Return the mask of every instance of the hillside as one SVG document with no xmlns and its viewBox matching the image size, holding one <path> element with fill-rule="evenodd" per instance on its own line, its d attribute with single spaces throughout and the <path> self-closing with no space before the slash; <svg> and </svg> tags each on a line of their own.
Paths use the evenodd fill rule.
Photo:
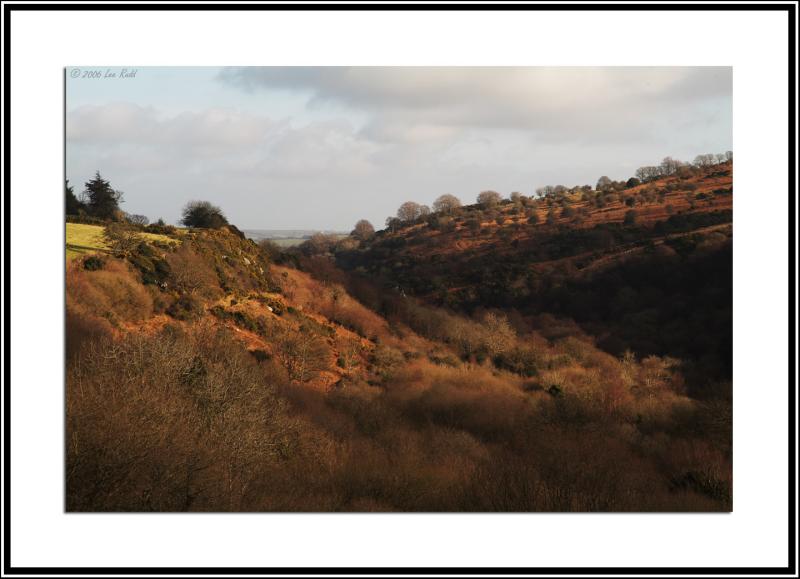
<svg viewBox="0 0 800 579">
<path fill-rule="evenodd" d="M 339 268 L 330 256 L 273 255 L 231 229 L 161 231 L 162 240 L 118 231 L 107 244 L 67 262 L 67 507 L 68 511 L 725 511 L 731 508 L 730 400 L 722 397 L 700 401 L 687 395 L 682 361 L 668 356 L 613 355 L 594 346 L 595 338 L 567 319 L 540 316 L 535 327 L 511 309 L 463 309 L 475 274 L 460 268 L 486 254 L 501 263 L 519 253 L 537 257 L 522 262 L 525 268 L 541 267 L 545 256 L 523 249 L 544 240 L 539 232 L 521 231 L 503 240 L 504 223 L 459 242 L 460 223 L 452 231 L 432 232 L 419 224 L 378 236 L 374 242 L 335 255 L 341 266 L 364 272 L 376 271 L 386 283 L 403 282 L 404 294 Z M 716 216 L 730 197 L 717 193 L 708 205 L 683 212 L 696 233 L 701 215 L 707 228 L 725 224 Z M 447 255 L 435 268 L 446 283 L 432 288 L 408 285 L 436 255 Z M 547 240 L 607 225 L 588 226 L 599 214 L 591 211 L 581 227 L 546 231 Z M 650 239 L 668 246 L 690 230 L 679 228 Z M 519 210 L 507 203 L 499 208 L 505 219 L 518 221 Z M 457 295 L 449 308 L 439 307 L 434 296 Z M 633 244 L 640 240 L 622 226 L 618 234 Z M 618 208 L 609 201 L 604 217 L 615 219 Z M 558 258 L 563 261 L 594 250 L 590 247 Z M 615 256 L 609 247 L 589 264 Z M 643 207 L 642 215 L 658 215 L 656 204 Z M 440 244 L 416 243 L 429 238 L 444 239 Z"/>
<path fill-rule="evenodd" d="M 605 350 L 620 357 L 627 349 L 641 355 L 677 356 L 690 366 L 692 392 L 701 397 L 731 377 L 732 179 L 732 162 L 699 168 L 607 193 L 584 189 L 536 199 L 505 200 L 493 206 L 470 205 L 449 215 L 435 214 L 382 231 L 358 247 L 334 252 L 338 265 L 358 276 L 377 281 L 383 288 L 471 315 L 489 307 L 519 315 L 525 327 L 540 329 L 542 313 L 576 321 Z"/>
</svg>

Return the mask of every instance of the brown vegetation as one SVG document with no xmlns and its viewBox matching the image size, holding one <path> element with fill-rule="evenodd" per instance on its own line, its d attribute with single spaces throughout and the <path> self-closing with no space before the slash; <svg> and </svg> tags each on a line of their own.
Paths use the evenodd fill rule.
<svg viewBox="0 0 800 579">
<path fill-rule="evenodd" d="M 484 208 L 463 208 L 447 197 L 440 204 L 447 214 L 434 221 L 416 206 L 412 224 L 395 224 L 397 232 L 362 235 L 358 245 L 320 238 L 290 257 L 268 245 L 263 249 L 225 229 L 183 232 L 180 247 L 140 243 L 114 255 L 72 260 L 67 269 L 67 507 L 68 511 L 726 511 L 732 507 L 730 383 L 723 378 L 708 382 L 702 398 L 691 389 L 698 375 L 693 359 L 597 347 L 606 338 L 567 318 L 490 303 L 495 286 L 529 300 L 572 284 L 583 269 L 605 257 L 591 249 L 563 258 L 557 248 L 587 242 L 578 233 L 610 207 L 621 229 L 624 212 L 636 209 L 636 221 L 629 229 L 604 231 L 589 240 L 620 252 L 618 241 L 652 226 L 644 188 L 670 184 L 664 179 L 630 187 L 604 207 L 581 211 L 596 200 L 587 198 L 565 208 L 522 197 L 496 205 L 488 194 Z M 436 296 L 457 296 L 444 307 L 407 286 L 402 271 L 420 272 L 414 257 L 467 251 L 475 242 L 504 248 L 491 254 L 505 279 L 428 275 Z M 715 259 L 730 238 L 718 229 L 700 234 L 692 221 L 692 231 L 666 231 L 643 253 L 690 270 L 689 260 Z M 538 249 L 520 243 L 536 214 L 543 228 L 548 212 L 557 223 L 583 217 L 559 237 L 537 237 Z M 511 263 L 498 257 L 514 251 L 549 264 L 534 276 L 513 277 Z M 688 207 L 684 187 L 663 194 L 678 212 Z M 611 286 L 622 302 L 647 303 L 640 295 Z M 371 262 L 336 265 L 355 251 L 370 255 Z M 485 229 L 510 231 L 509 237 L 480 238 Z M 451 240 L 441 245 L 416 243 L 414 238 Z M 543 271 L 559 285 L 538 287 Z M 466 216 L 479 224 L 474 237 L 467 233 Z M 712 211 L 701 198 L 694 213 Z M 474 296 L 477 307 L 463 307 L 469 294 Z M 693 195 L 709 188 L 699 180 Z M 581 292 L 579 303 L 595 303 Z"/>
</svg>

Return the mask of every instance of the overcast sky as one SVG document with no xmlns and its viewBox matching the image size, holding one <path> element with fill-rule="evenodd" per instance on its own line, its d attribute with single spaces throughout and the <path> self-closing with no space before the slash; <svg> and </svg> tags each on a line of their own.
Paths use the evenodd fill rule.
<svg viewBox="0 0 800 579">
<path fill-rule="evenodd" d="M 697 154 L 732 150 L 732 73 L 730 67 L 572 68 L 251 67 L 245 68 L 177 67 L 126 67 L 136 76 L 120 78 L 121 67 L 80 67 L 82 71 L 101 70 L 102 78 L 83 78 L 70 67 L 67 71 L 67 177 L 78 192 L 97 170 L 125 195 L 124 210 L 176 223 L 187 200 L 208 200 L 222 207 L 231 222 L 245 229 L 350 229 L 359 218 L 367 218 L 379 229 L 406 199 L 429 204 L 442 193 L 451 193 L 471 204 L 482 189 L 528 194 L 545 184 L 594 185 L 601 174 L 616 179 L 631 177 L 638 166 L 658 163 L 665 156 L 691 161 Z"/>
</svg>

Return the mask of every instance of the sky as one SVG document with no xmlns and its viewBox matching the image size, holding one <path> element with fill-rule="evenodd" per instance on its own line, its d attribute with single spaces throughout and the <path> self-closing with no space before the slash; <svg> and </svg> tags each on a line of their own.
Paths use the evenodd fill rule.
<svg viewBox="0 0 800 579">
<path fill-rule="evenodd" d="M 441 194 L 452 193 L 468 205 L 484 190 L 530 194 L 543 185 L 594 185 L 601 175 L 627 180 L 639 166 L 657 164 L 666 156 L 690 162 L 697 154 L 732 151 L 732 68 L 726 67 L 222 67 L 67 67 L 66 71 L 66 177 L 79 193 L 97 170 L 124 194 L 123 211 L 175 223 L 189 200 L 207 200 L 221 207 L 231 223 L 243 229 L 304 229 L 349 231 L 358 219 L 369 219 L 379 230 L 402 202 L 410 200 L 429 205 Z"/>
</svg>

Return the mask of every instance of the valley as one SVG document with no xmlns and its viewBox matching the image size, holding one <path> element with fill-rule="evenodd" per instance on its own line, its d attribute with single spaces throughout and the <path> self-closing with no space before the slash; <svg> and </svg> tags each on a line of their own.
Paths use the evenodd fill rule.
<svg viewBox="0 0 800 579">
<path fill-rule="evenodd" d="M 682 170 L 644 183 L 620 183 L 502 199 L 392 220 L 379 232 L 356 228 L 352 235 L 317 234 L 290 248 L 253 240 L 225 221 L 211 227 L 129 224 L 86 225 L 67 222 L 67 510 L 72 511 L 400 511 L 404 512 L 729 511 L 732 507 L 731 379 L 732 161 Z"/>
</svg>

